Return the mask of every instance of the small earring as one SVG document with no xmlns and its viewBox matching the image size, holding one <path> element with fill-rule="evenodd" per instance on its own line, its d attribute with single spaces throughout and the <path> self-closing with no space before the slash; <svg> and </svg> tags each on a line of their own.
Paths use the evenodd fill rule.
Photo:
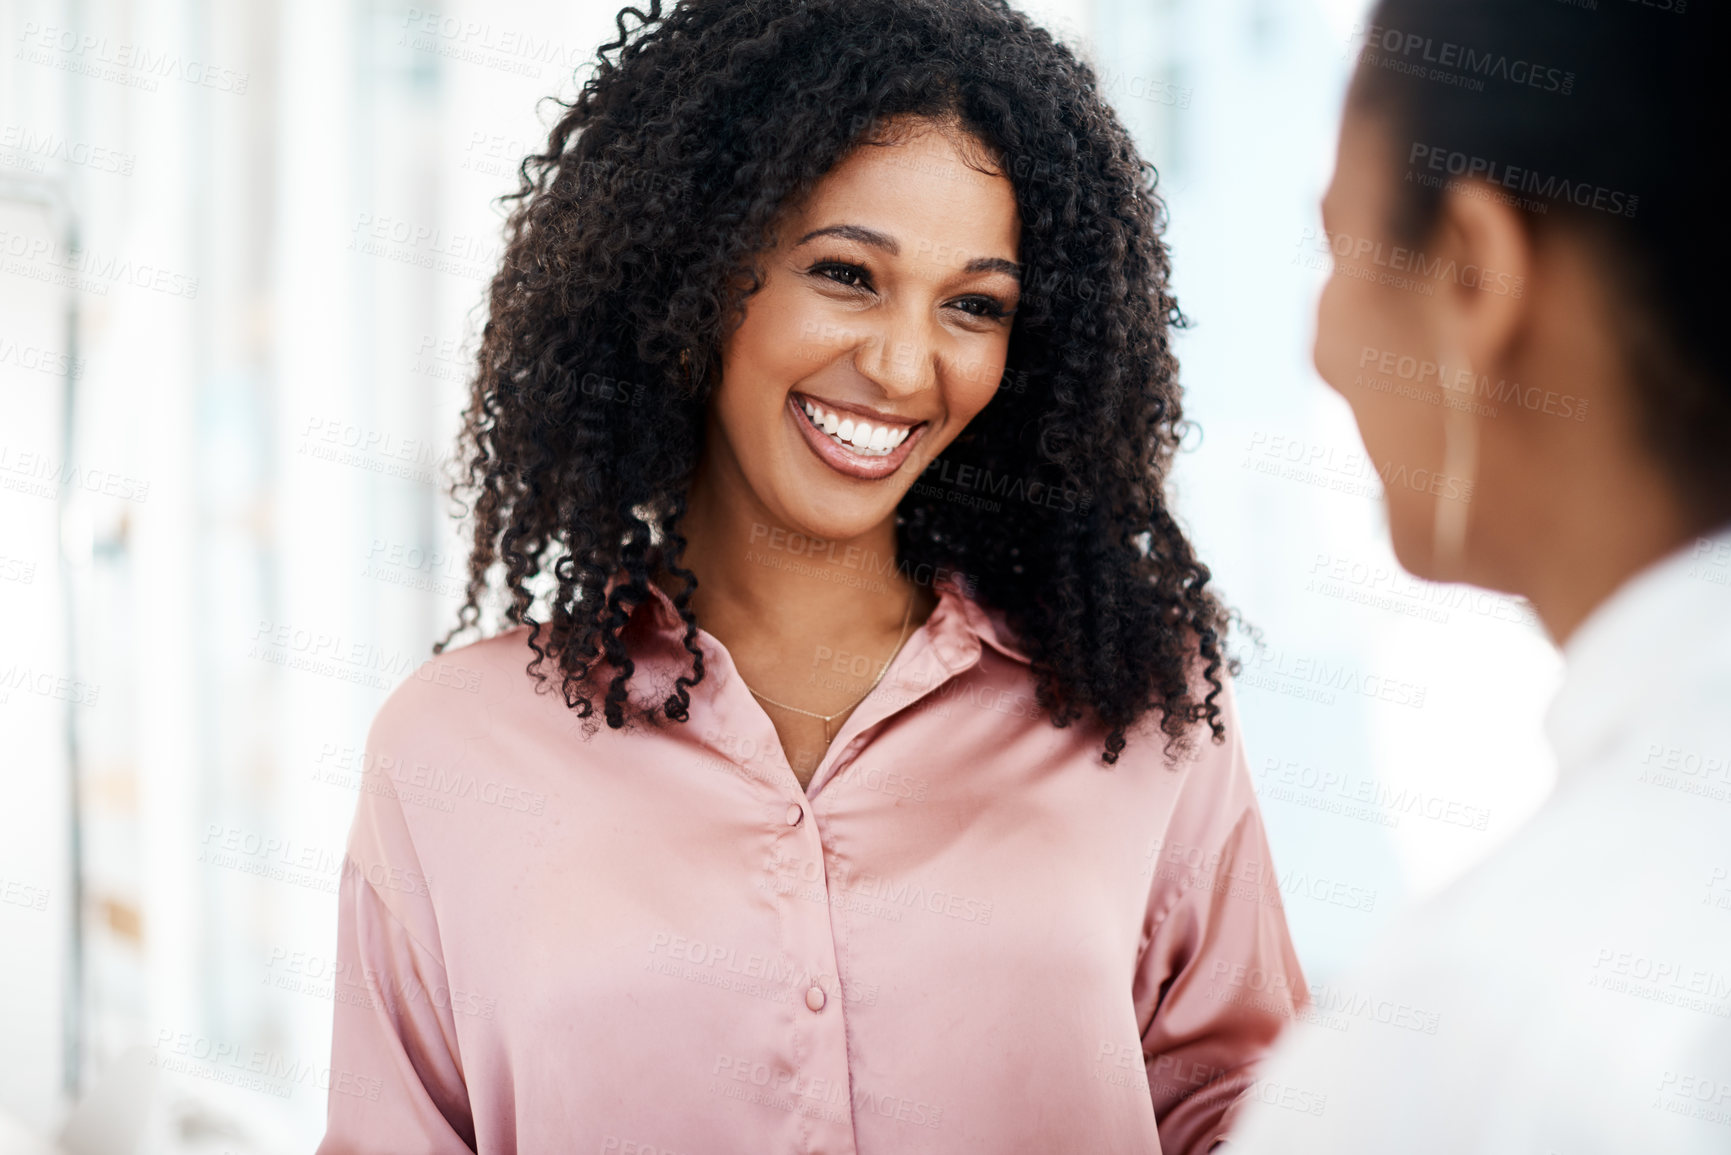
<svg viewBox="0 0 1731 1155">
<path fill-rule="evenodd" d="M 1438 580 L 1463 581 L 1466 568 L 1466 542 L 1478 468 L 1478 420 L 1472 409 L 1477 378 L 1470 363 L 1463 356 L 1457 363 L 1460 367 L 1444 383 L 1445 410 L 1442 415 L 1444 443 L 1443 473 L 1446 481 L 1433 508 L 1432 561 L 1441 575 Z M 1447 488 L 1458 481 L 1460 492 L 1455 498 L 1446 497 Z M 1462 395 L 1460 403 L 1448 406 L 1446 398 L 1457 392 Z"/>
</svg>

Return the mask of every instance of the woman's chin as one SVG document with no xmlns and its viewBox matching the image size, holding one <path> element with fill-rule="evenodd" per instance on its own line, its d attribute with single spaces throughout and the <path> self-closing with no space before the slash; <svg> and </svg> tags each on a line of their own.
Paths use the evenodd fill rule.
<svg viewBox="0 0 1731 1155">
<path fill-rule="evenodd" d="M 894 516 L 896 502 L 886 500 L 888 495 L 864 495 L 833 492 L 833 487 L 820 488 L 796 482 L 776 486 L 778 501 L 764 502 L 767 508 L 780 511 L 780 532 L 825 541 L 847 541 L 866 535 Z M 760 537 L 760 532 L 754 528 L 753 537 Z"/>
<path fill-rule="evenodd" d="M 1394 554 L 1401 567 L 1409 576 L 1424 582 L 1441 583 L 1446 580 L 1436 570 L 1428 556 L 1414 556 L 1397 549 Z"/>
<path fill-rule="evenodd" d="M 880 527 L 885 520 L 892 518 L 909 485 L 899 473 L 880 480 L 861 482 L 823 469 L 812 471 L 813 476 L 802 470 L 773 482 L 770 491 L 778 500 L 763 503 L 767 508 L 780 511 L 782 524 L 787 530 L 830 541 L 844 541 L 865 535 Z"/>
<path fill-rule="evenodd" d="M 883 516 L 863 513 L 857 516 L 797 516 L 787 521 L 786 532 L 825 542 L 841 542 L 856 539 L 868 533 L 883 521 Z"/>
<path fill-rule="evenodd" d="M 1388 526 L 1391 548 L 1397 561 L 1406 572 L 1419 579 L 1429 581 L 1443 580 L 1436 576 L 1436 560 L 1434 556 L 1431 528 L 1428 523 L 1420 525 L 1414 518 L 1404 518 L 1389 510 Z"/>
</svg>

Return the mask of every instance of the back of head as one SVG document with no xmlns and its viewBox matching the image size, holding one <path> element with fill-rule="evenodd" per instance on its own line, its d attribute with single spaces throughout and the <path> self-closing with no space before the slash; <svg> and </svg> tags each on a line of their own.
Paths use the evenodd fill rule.
<svg viewBox="0 0 1731 1155">
<path fill-rule="evenodd" d="M 1399 164 L 1394 232 L 1403 240 L 1425 239 L 1436 222 L 1444 190 L 1451 180 L 1483 180 L 1524 211 L 1533 229 L 1567 229 L 1591 244 L 1618 311 L 1617 328 L 1648 446 L 1669 467 L 1685 502 L 1710 521 L 1731 518 L 1731 346 L 1721 339 L 1731 304 L 1731 231 L 1722 223 L 1721 146 L 1731 138 L 1731 95 L 1721 78 L 1731 23 L 1723 3 L 1684 0 L 1383 0 L 1373 12 L 1350 100 L 1353 110 L 1380 117 L 1392 137 Z"/>
</svg>

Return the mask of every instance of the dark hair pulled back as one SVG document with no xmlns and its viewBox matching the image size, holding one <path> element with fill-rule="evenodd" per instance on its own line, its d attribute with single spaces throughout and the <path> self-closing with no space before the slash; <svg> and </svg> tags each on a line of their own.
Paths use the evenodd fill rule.
<svg viewBox="0 0 1731 1155">
<path fill-rule="evenodd" d="M 1731 140 L 1731 95 L 1723 68 L 1731 40 L 1725 3 L 1711 0 L 1382 0 L 1371 18 L 1350 99 L 1353 109 L 1381 116 L 1391 131 L 1397 159 L 1395 235 L 1415 244 L 1431 237 L 1450 180 L 1486 180 L 1524 213 L 1533 230 L 1566 229 L 1591 243 L 1619 311 L 1619 341 L 1637 396 L 1645 444 L 1670 471 L 1683 502 L 1709 524 L 1731 518 L 1731 345 L 1724 340 L 1731 301 L 1731 230 L 1724 222 L 1724 149 Z"/>
</svg>

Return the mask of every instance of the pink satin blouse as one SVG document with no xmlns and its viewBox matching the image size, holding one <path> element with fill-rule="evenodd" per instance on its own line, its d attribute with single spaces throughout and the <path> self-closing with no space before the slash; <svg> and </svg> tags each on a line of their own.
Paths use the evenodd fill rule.
<svg viewBox="0 0 1731 1155">
<path fill-rule="evenodd" d="M 1104 766 L 1096 726 L 1055 727 L 1035 709 L 1030 664 L 995 613 L 945 581 L 938 604 L 839 733 L 803 791 L 770 723 L 714 637 L 700 631 L 708 675 L 693 689 L 690 721 L 589 735 L 556 694 L 535 694 L 525 628 L 446 653 L 395 689 L 374 720 L 342 884 L 331 1091 L 322 1153 L 578 1152 L 626 1155 L 902 1155 L 1204 1152 L 1223 1135 L 1265 1049 L 1307 994 L 1286 926 L 1230 694 L 1223 746 L 1202 739 L 1191 762 L 1166 762 L 1155 717 L 1143 720 L 1117 766 Z M 632 688 L 667 684 L 684 666 L 677 614 L 658 589 L 626 627 L 639 670 Z"/>
</svg>

